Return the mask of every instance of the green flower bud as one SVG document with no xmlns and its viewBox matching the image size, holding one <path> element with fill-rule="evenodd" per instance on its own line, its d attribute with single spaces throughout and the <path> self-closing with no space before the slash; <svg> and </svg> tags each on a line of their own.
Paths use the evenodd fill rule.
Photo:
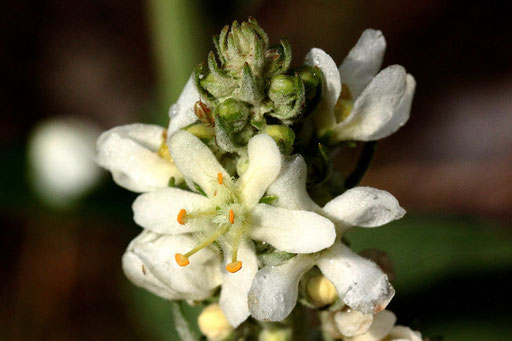
<svg viewBox="0 0 512 341">
<path fill-rule="evenodd" d="M 249 116 L 249 109 L 244 103 L 233 98 L 229 98 L 220 104 L 217 108 L 217 113 L 223 120 L 229 126 L 233 132 L 240 132 L 244 128 L 247 123 Z"/>
<path fill-rule="evenodd" d="M 269 93 L 269 97 L 276 103 L 283 104 L 289 102 L 294 96 L 297 90 L 296 83 L 294 77 L 280 74 L 272 77 L 270 85 Z"/>
<path fill-rule="evenodd" d="M 273 138 L 276 142 L 280 149 L 282 154 L 288 155 L 292 152 L 294 143 L 295 137 L 294 131 L 290 128 L 284 125 L 267 125 L 264 130 L 264 132 Z"/>
</svg>

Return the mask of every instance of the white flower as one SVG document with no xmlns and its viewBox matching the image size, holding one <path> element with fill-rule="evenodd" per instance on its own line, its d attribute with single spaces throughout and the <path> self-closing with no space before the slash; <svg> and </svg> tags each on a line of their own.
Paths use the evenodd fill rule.
<svg viewBox="0 0 512 341">
<path fill-rule="evenodd" d="M 202 300 L 211 296 L 214 290 L 221 282 L 221 275 L 219 270 L 221 262 L 221 258 L 216 247 L 212 246 L 205 247 L 190 266 L 190 271 L 185 271 L 175 263 L 172 255 L 176 253 L 185 252 L 196 245 L 196 240 L 190 234 L 172 235 L 164 235 L 145 230 L 130 243 L 122 259 L 123 269 L 127 277 L 135 284 L 148 290 L 161 297 L 171 300 L 183 299 L 192 300 Z"/>
<path fill-rule="evenodd" d="M 59 206 L 69 204 L 87 192 L 99 179 L 100 171 L 94 161 L 94 142 L 99 134 L 98 129 L 87 122 L 70 119 L 53 119 L 38 125 L 30 139 L 28 149 L 28 157 L 33 173 L 33 184 L 40 195 L 50 203 Z"/>
<path fill-rule="evenodd" d="M 342 338 L 346 341 L 379 341 L 383 340 L 396 341 L 422 341 L 421 334 L 407 327 L 395 325 L 396 321 L 396 315 L 388 310 L 384 310 L 374 315 L 366 315 L 352 311 L 327 312 L 328 316 L 322 317 L 322 328 L 328 333 L 335 338 Z"/>
<path fill-rule="evenodd" d="M 166 143 L 166 134 L 165 129 L 159 126 L 146 124 L 130 124 L 113 128 L 103 133 L 97 140 L 97 153 L 96 160 L 99 165 L 111 171 L 114 181 L 119 185 L 134 192 L 146 192 L 168 187 L 170 179 L 174 177 L 175 183 L 181 182 L 184 178 L 171 160 Z"/>
<path fill-rule="evenodd" d="M 376 264 L 354 253 L 340 241 L 336 241 L 333 246 L 315 255 L 299 255 L 278 266 L 266 266 L 257 273 L 249 294 L 249 307 L 252 315 L 260 320 L 279 321 L 286 318 L 295 306 L 298 294 L 298 283 L 305 272 L 316 264 L 323 274 L 335 287 L 339 297 L 347 306 L 364 313 L 374 313 L 383 310 L 394 295 L 394 291 L 386 276 Z M 376 227 L 402 217 L 405 213 L 393 196 L 387 192 L 368 187 L 357 187 L 347 191 L 329 202 L 321 209 L 310 198 L 306 191 L 306 164 L 301 156 L 296 156 L 284 164 L 280 176 L 268 189 L 267 194 L 278 196 L 274 204 L 281 207 L 314 211 L 331 219 L 335 224 L 339 236 L 351 226 Z"/>
<path fill-rule="evenodd" d="M 324 73 L 325 81 L 323 87 L 322 99 L 314 115 L 318 131 L 320 136 L 329 134 L 332 142 L 348 140 L 365 141 L 377 140 L 388 136 L 397 130 L 408 120 L 416 84 L 414 79 L 401 65 L 392 65 L 379 72 L 386 46 L 385 39 L 380 31 L 366 29 L 358 41 L 338 68 L 332 58 L 320 49 L 314 48 L 306 55 L 305 64 L 318 67 Z"/>
<path fill-rule="evenodd" d="M 313 253 L 329 247 L 335 241 L 335 232 L 333 223 L 316 213 L 276 207 L 259 203 L 270 184 L 277 178 L 281 167 L 281 155 L 277 146 L 273 139 L 267 135 L 261 134 L 253 137 L 248 143 L 248 168 L 238 180 L 234 181 L 220 164 L 210 149 L 197 138 L 188 132 L 181 130 L 170 136 L 168 143 L 173 160 L 192 188 L 197 185 L 207 196 L 171 187 L 140 195 L 134 203 L 133 208 L 135 221 L 144 228 L 155 233 L 173 236 L 194 234 L 197 244 L 186 252 L 175 252 L 175 261 L 183 267 L 182 272 L 197 272 L 191 277 L 209 276 L 186 266 L 195 262 L 196 255 L 203 253 L 203 249 L 216 242 L 221 245 L 224 253 L 224 262 L 222 286 L 219 303 L 229 322 L 235 327 L 245 320 L 249 315 L 247 295 L 255 274 L 259 268 L 252 240 L 263 241 L 282 251 L 294 253 Z M 170 273 L 167 280 L 174 281 Z M 165 251 L 168 256 L 173 251 Z"/>
</svg>

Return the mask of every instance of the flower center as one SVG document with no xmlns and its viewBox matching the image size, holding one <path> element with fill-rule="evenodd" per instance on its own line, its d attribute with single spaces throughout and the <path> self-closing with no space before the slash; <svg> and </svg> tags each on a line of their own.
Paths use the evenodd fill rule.
<svg viewBox="0 0 512 341">
<path fill-rule="evenodd" d="M 334 113 L 336 118 L 337 123 L 344 121 L 350 114 L 353 108 L 353 99 L 350 90 L 346 84 L 342 84 L 342 90 L 334 109 Z"/>
<path fill-rule="evenodd" d="M 183 267 L 190 263 L 189 257 L 218 240 L 222 240 L 222 244 L 231 247 L 231 262 L 226 266 L 226 270 L 233 274 L 242 268 L 242 262 L 238 260 L 238 249 L 246 230 L 246 208 L 239 203 L 238 197 L 235 192 L 225 181 L 222 173 L 218 173 L 216 179 L 219 189 L 215 192 L 214 197 L 210 199 L 212 206 L 210 209 L 203 211 L 193 211 L 189 212 L 185 209 L 181 209 L 176 217 L 179 224 L 184 225 L 190 222 L 197 223 L 201 223 L 197 220 L 206 220 L 209 226 L 213 225 L 216 229 L 185 254 L 178 253 L 174 255 L 177 264 Z"/>
</svg>

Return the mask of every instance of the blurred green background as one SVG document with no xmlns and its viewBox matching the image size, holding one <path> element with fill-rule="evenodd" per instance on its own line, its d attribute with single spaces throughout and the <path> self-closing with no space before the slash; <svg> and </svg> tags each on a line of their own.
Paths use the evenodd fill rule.
<svg viewBox="0 0 512 341">
<path fill-rule="evenodd" d="M 321 47 L 339 63 L 367 26 L 382 30 L 389 44 L 383 65 L 402 64 L 419 82 L 409 123 L 397 133 L 380 143 L 373 166 L 362 183 L 392 192 L 409 212 L 403 220 L 375 230 L 353 230 L 347 237 L 356 251 L 374 247 L 386 250 L 395 264 L 397 294 L 389 307 L 397 314 L 399 323 L 413 326 L 432 340 L 512 340 L 512 299 L 509 291 L 512 285 L 512 49 L 509 16 L 512 5 L 480 1 L 367 1 L 303 0 L 291 1 L 253 0 L 228 1 L 156 0 L 140 1 L 98 0 L 65 2 L 54 0 L 41 2 L 22 0 L 0 4 L 2 79 L 0 141 L 2 161 L 0 220 L 4 237 L 0 238 L 0 266 L 3 276 L 0 286 L 0 340 L 94 340 L 98 339 L 147 340 L 175 339 L 169 304 L 132 285 L 121 272 L 120 258 L 127 244 L 140 230 L 132 220 L 131 203 L 136 195 L 116 186 L 105 171 L 101 182 L 82 199 L 64 209 L 51 208 L 31 189 L 26 154 L 28 135 L 44 119 L 66 116 L 88 121 L 102 129 L 133 122 L 167 123 L 167 108 L 176 100 L 194 65 L 202 61 L 213 47 L 209 37 L 234 20 L 244 20 L 250 15 L 256 17 L 274 43 L 285 34 L 292 45 L 296 66 L 311 47 Z M 339 158 L 339 168 L 351 163 L 356 155 L 345 155 Z"/>
</svg>

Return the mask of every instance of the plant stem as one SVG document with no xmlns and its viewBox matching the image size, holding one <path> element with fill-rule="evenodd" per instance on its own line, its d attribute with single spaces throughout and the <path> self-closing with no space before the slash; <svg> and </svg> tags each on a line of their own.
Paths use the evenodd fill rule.
<svg viewBox="0 0 512 341">
<path fill-rule="evenodd" d="M 193 71 L 195 65 L 199 60 L 200 45 L 197 40 L 201 24 L 200 14 L 195 9 L 195 1 L 189 0 L 148 0 L 148 21 L 158 83 L 158 96 L 162 107 L 167 108 L 175 102 L 188 78 Z M 163 123 L 167 123 L 167 114 Z"/>
<path fill-rule="evenodd" d="M 345 183 L 345 188 L 349 189 L 357 186 L 362 179 L 369 168 L 370 165 L 376 150 L 377 145 L 377 141 L 371 141 L 365 143 L 362 150 L 357 164 L 355 168 L 350 175 L 347 176 Z"/>
</svg>

